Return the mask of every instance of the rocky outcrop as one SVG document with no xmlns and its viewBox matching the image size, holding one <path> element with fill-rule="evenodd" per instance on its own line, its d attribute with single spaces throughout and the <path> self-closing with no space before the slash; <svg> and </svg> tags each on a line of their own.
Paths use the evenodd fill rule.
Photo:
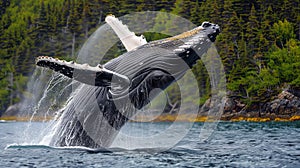
<svg viewBox="0 0 300 168">
<path fill-rule="evenodd" d="M 244 111 L 246 109 L 246 105 L 242 103 L 242 102 L 237 99 L 227 97 L 225 100 L 225 104 L 223 114 L 227 114 L 238 113 Z M 217 105 L 216 104 L 215 102 L 211 102 L 211 99 L 207 99 L 205 103 L 204 103 L 200 109 L 199 114 L 202 115 L 206 115 L 209 110 L 213 107 Z M 214 104 L 211 104 L 212 103 Z"/>
<path fill-rule="evenodd" d="M 230 120 L 238 118 L 250 118 L 254 117 L 259 118 L 267 118 L 270 120 L 275 120 L 279 118 L 284 119 L 289 119 L 295 116 L 300 116 L 300 97 L 299 97 L 288 91 L 283 91 L 275 97 L 270 101 L 265 103 L 255 104 L 248 106 L 242 102 L 239 98 L 235 97 L 227 97 L 226 100 L 224 110 L 222 116 L 222 120 Z M 199 114 L 201 116 L 206 116 L 212 102 L 209 98 L 205 103 L 200 109 Z"/>
<path fill-rule="evenodd" d="M 7 109 L 3 114 L 3 116 L 16 116 L 19 112 L 21 107 L 21 103 L 17 103 L 17 104 L 12 105 L 7 108 Z"/>
<path fill-rule="evenodd" d="M 230 98 L 226 98 L 225 106 L 224 109 L 224 113 L 232 113 L 243 112 L 245 110 L 246 106 L 246 104 L 245 104 L 240 101 L 236 99 Z"/>
<path fill-rule="evenodd" d="M 291 93 L 287 91 L 282 91 L 277 97 L 276 99 L 270 102 L 266 103 L 265 107 L 265 111 L 268 113 L 273 113 L 279 115 L 291 115 L 300 114 L 300 98 Z"/>
</svg>

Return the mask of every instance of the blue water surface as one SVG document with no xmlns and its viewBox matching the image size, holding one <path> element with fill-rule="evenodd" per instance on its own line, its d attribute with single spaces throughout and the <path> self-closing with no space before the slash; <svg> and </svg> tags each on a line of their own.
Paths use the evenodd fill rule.
<svg viewBox="0 0 300 168">
<path fill-rule="evenodd" d="M 20 144 L 25 138 L 25 133 L 29 123 L 23 122 L 0 122 L 0 167 L 100 167 L 198 167 L 300 167 L 300 122 L 270 122 L 262 123 L 240 122 L 220 122 L 217 128 L 212 135 L 207 141 L 203 142 L 199 141 L 199 136 L 202 124 L 196 123 L 184 139 L 171 149 L 158 153 L 149 149 L 134 150 L 116 149 L 111 151 L 101 150 L 91 150 L 79 147 L 73 148 L 57 148 L 39 145 L 32 145 Z M 148 123 L 139 123 L 138 128 L 136 123 L 128 123 L 127 129 L 134 129 L 130 132 L 135 132 L 135 129 L 146 129 Z M 46 123 L 31 123 L 31 131 L 37 131 Z M 152 123 L 150 127 L 165 127 L 170 123 Z"/>
</svg>

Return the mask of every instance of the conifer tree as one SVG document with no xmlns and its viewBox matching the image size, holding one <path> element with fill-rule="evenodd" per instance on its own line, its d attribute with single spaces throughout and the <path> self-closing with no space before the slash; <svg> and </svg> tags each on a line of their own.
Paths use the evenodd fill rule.
<svg viewBox="0 0 300 168">
<path fill-rule="evenodd" d="M 274 24 L 273 27 L 273 31 L 275 35 L 276 41 L 276 45 L 281 48 L 284 48 L 286 44 L 289 40 L 294 38 L 296 37 L 294 33 L 294 29 L 291 23 L 289 22 L 285 19 L 284 21 L 279 21 L 279 22 Z"/>
<path fill-rule="evenodd" d="M 177 0 L 176 0 L 173 8 L 172 9 L 172 13 L 178 15 L 187 19 L 188 19 L 190 15 L 190 11 L 191 1 Z"/>
<path fill-rule="evenodd" d="M 7 6 L 8 8 L 10 4 L 10 0 L 4 0 L 0 1 L 0 18 L 1 20 L 1 16 L 5 13 Z"/>
<path fill-rule="evenodd" d="M 199 0 L 196 0 L 196 1 L 191 8 L 191 19 L 190 21 L 197 25 L 200 24 L 201 20 L 201 15 L 200 15 L 201 13 Z"/>
<path fill-rule="evenodd" d="M 157 11 L 161 11 L 163 9 L 168 12 L 169 12 L 171 11 L 173 6 L 175 2 L 175 0 L 161 0 L 159 1 L 154 1 L 155 3 L 155 10 Z"/>
<path fill-rule="evenodd" d="M 248 42 L 248 47 L 250 56 L 253 57 L 259 50 L 258 46 L 257 45 L 259 42 L 259 35 L 258 37 L 259 29 L 259 23 L 257 19 L 256 12 L 254 4 L 253 4 L 251 8 L 251 11 L 249 15 L 248 21 L 246 25 L 246 39 Z"/>
<path fill-rule="evenodd" d="M 239 52 L 237 47 L 238 41 L 240 35 L 239 34 L 241 29 L 240 24 L 240 22 L 235 11 L 233 11 L 232 4 L 232 2 L 228 0 L 229 1 L 224 1 L 224 11 L 222 14 L 223 22 L 220 27 L 223 27 L 222 32 L 218 38 L 218 40 L 217 45 L 220 51 L 221 58 L 223 59 L 225 66 L 225 70 L 228 75 L 230 71 L 233 68 L 234 62 L 239 56 Z"/>
</svg>

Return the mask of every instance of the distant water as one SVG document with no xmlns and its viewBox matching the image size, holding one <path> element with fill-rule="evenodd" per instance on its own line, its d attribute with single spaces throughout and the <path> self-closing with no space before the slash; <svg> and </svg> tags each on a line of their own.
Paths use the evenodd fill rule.
<svg viewBox="0 0 300 168">
<path fill-rule="evenodd" d="M 206 167 L 300 167 L 300 122 L 270 122 L 264 123 L 232 122 L 223 122 L 219 123 L 218 128 L 207 142 L 201 143 L 199 140 L 199 135 L 202 124 L 197 122 L 187 136 L 178 144 L 173 148 L 167 151 L 159 153 L 150 153 L 144 150 L 129 151 L 115 148 L 113 152 L 103 150 L 93 151 L 83 148 L 54 148 L 46 146 L 28 145 L 10 145 L 22 142 L 24 136 L 22 132 L 26 129 L 28 123 L 16 122 L 0 122 L 0 167 L 127 167 Z M 136 131 L 141 128 L 145 129 L 149 123 L 129 123 L 127 129 L 137 129 Z M 46 124 L 37 122 L 30 125 L 38 130 Z M 158 123 L 156 124 L 151 124 L 151 127 L 166 127 L 169 123 Z M 130 130 L 132 133 L 136 130 Z M 141 125 L 136 128 L 137 124 Z"/>
</svg>

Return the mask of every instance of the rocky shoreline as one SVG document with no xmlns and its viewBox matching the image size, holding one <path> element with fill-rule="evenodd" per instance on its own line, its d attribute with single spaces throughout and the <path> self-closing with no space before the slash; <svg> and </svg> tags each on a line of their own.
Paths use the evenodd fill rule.
<svg viewBox="0 0 300 168">
<path fill-rule="evenodd" d="M 289 91 L 284 90 L 272 99 L 270 102 L 262 103 L 259 105 L 253 105 L 249 107 L 245 104 L 243 104 L 240 100 L 235 97 L 230 98 L 226 98 L 224 110 L 221 119 L 227 121 L 238 120 L 253 121 L 251 120 L 274 121 L 290 121 L 299 120 L 297 116 L 300 116 L 300 98 Z M 210 103 L 212 103 L 208 99 L 201 109 L 209 109 Z M 207 112 L 204 110 L 200 110 L 199 115 L 204 114 Z"/>
<path fill-rule="evenodd" d="M 233 98 L 227 97 L 226 100 L 224 110 L 220 120 L 227 121 L 248 121 L 253 122 L 276 121 L 295 121 L 300 120 L 300 99 L 299 95 L 295 95 L 290 91 L 282 91 L 281 93 L 274 97 L 272 101 L 264 103 L 259 106 L 254 106 L 248 107 L 236 98 L 232 97 Z M 209 98 L 204 105 L 200 109 L 197 117 L 195 114 L 185 114 L 177 115 L 175 108 L 173 112 L 160 114 L 155 117 L 145 115 L 145 113 L 137 116 L 135 121 L 146 122 L 153 122 L 174 121 L 203 122 L 211 120 L 207 116 L 208 110 L 212 102 Z M 25 121 L 31 117 L 17 117 L 18 110 L 19 104 L 9 107 L 0 120 L 8 120 Z M 43 118 L 38 117 L 33 120 L 37 121 L 44 120 Z M 51 118 L 47 118 L 46 120 L 51 120 Z"/>
</svg>

